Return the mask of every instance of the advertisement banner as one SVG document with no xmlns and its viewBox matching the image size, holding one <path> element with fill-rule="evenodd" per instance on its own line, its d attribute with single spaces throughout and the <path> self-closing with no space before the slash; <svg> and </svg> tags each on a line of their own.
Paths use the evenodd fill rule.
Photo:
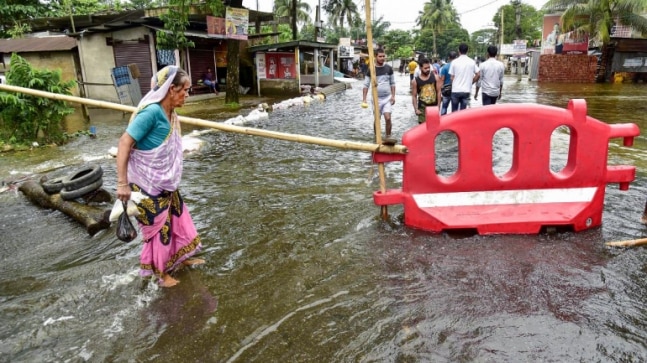
<svg viewBox="0 0 647 363">
<path fill-rule="evenodd" d="M 589 44 L 588 34 L 584 32 L 573 31 L 564 34 L 562 53 L 565 54 L 588 54 L 588 42 Z"/>
<path fill-rule="evenodd" d="M 261 79 L 267 78 L 266 69 L 266 60 L 265 53 L 260 52 L 256 54 L 256 58 L 257 76 L 260 80 Z"/>
<path fill-rule="evenodd" d="M 221 18 L 210 16 L 206 16 L 207 24 L 207 31 L 208 35 L 213 36 L 220 36 L 224 38 L 226 34 L 226 25 L 225 27 L 226 22 L 225 18 Z"/>
<path fill-rule="evenodd" d="M 247 34 L 249 19 L 249 11 L 245 9 L 226 7 L 226 37 L 232 39 L 247 40 Z"/>
<path fill-rule="evenodd" d="M 293 53 L 265 53 L 266 63 L 266 78 L 271 79 L 296 79 L 296 65 Z"/>
<path fill-rule="evenodd" d="M 541 54 L 554 54 L 561 51 L 561 44 L 558 44 L 561 32 L 561 15 L 545 15 L 543 20 L 542 43 L 542 50 Z"/>
<path fill-rule="evenodd" d="M 522 39 L 523 40 L 514 40 L 513 43 L 513 54 L 515 57 L 519 57 L 527 55 L 526 54 L 526 40 Z"/>
</svg>

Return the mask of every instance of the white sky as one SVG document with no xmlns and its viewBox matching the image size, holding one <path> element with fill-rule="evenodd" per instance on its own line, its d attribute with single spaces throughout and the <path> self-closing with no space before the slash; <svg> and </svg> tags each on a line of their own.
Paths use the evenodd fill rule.
<svg viewBox="0 0 647 363">
<path fill-rule="evenodd" d="M 397 29 L 410 30 L 417 26 L 415 22 L 419 11 L 423 10 L 423 4 L 429 0 L 370 0 L 370 3 L 373 16 L 373 9 L 376 19 L 383 15 L 385 20 L 391 22 L 391 29 Z M 510 0 L 453 0 L 453 4 L 460 16 L 461 23 L 470 33 L 494 25 L 490 22 L 498 8 L 502 6 L 510 3 Z M 243 0 L 243 6 L 253 10 L 257 9 L 261 11 L 272 12 L 273 0 Z M 522 0 L 523 3 L 534 6 L 536 9 L 540 9 L 548 0 Z M 316 4 L 323 4 L 324 0 L 305 0 L 310 4 L 312 11 L 311 17 L 314 21 Z M 364 15 L 363 5 L 366 0 L 355 0 L 360 12 Z M 322 21 L 327 22 L 327 15 L 322 13 Z"/>
</svg>

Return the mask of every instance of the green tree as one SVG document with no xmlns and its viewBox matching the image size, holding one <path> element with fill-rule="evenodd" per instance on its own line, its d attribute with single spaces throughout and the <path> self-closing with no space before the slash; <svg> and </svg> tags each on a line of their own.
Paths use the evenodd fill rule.
<svg viewBox="0 0 647 363">
<path fill-rule="evenodd" d="M 606 80 L 606 65 L 610 57 L 609 46 L 612 30 L 615 25 L 621 25 L 630 26 L 643 35 L 647 35 L 647 19 L 639 14 L 647 12 L 647 0 L 549 0 L 542 8 L 548 11 L 563 11 L 562 18 L 562 28 L 570 30 L 579 30 L 586 31 L 589 35 L 602 44 L 602 56 L 600 72 L 597 77 L 599 82 Z"/>
<path fill-rule="evenodd" d="M 521 39 L 532 40 L 541 38 L 541 28 L 543 21 L 543 12 L 538 10 L 532 6 L 521 3 L 520 8 L 521 13 L 520 20 Z M 492 19 L 498 30 L 497 31 L 496 39 L 493 39 L 491 43 L 499 43 L 501 31 L 501 10 L 503 9 L 504 18 L 503 25 L 504 43 L 509 44 L 518 38 L 516 27 L 516 16 L 515 9 L 513 5 L 508 4 L 500 7 Z"/>
<path fill-rule="evenodd" d="M 0 92 L 0 140 L 6 143 L 15 144 L 25 144 L 42 138 L 47 143 L 62 143 L 66 138 L 61 126 L 61 122 L 65 116 L 74 112 L 73 108 L 68 106 L 62 101 L 19 93 L 10 93 Z M 70 90 L 76 85 L 74 81 L 62 82 L 61 77 L 61 70 L 43 70 L 35 69 L 23 58 L 14 53 L 11 58 L 11 68 L 7 73 L 7 83 L 11 85 L 66 95 L 71 95 Z"/>
<path fill-rule="evenodd" d="M 325 11 L 329 14 L 330 22 L 336 26 L 344 29 L 344 22 L 346 22 L 350 28 L 351 27 L 355 18 L 360 17 L 359 12 L 354 0 L 328 0 L 323 7 Z"/>
<path fill-rule="evenodd" d="M 497 29 L 491 28 L 485 29 L 478 30 L 471 34 L 470 45 L 470 49 L 472 49 L 475 55 L 480 57 L 484 57 L 488 46 L 491 45 L 498 44 L 499 41 L 497 37 Z"/>
<path fill-rule="evenodd" d="M 389 58 L 400 58 L 404 57 L 406 58 L 410 57 L 413 45 L 413 39 L 409 31 L 401 30 L 397 29 L 387 31 L 381 38 L 379 42 L 386 50 L 388 56 L 389 54 Z M 407 49 L 403 52 L 400 52 L 400 48 L 404 48 L 403 47 Z M 402 53 L 408 53 L 406 54 L 400 54 Z"/>
<path fill-rule="evenodd" d="M 0 0 L 0 38 L 18 37 L 29 30 L 29 19 L 46 16 L 50 14 L 50 7 L 45 4 L 40 4 L 38 0 Z"/>
<path fill-rule="evenodd" d="M 446 58 L 451 50 L 458 51 L 458 47 L 460 43 L 470 44 L 470 39 L 468 31 L 461 27 L 459 23 L 452 23 L 447 26 L 445 30 L 437 35 L 436 40 L 436 44 L 438 53 L 437 58 Z M 432 53 L 434 44 L 433 43 L 432 30 L 427 28 L 421 30 L 415 41 L 415 50 L 424 52 L 428 54 Z M 471 54 L 476 50 L 471 48 L 469 52 Z"/>
<path fill-rule="evenodd" d="M 308 3 L 301 0 L 297 0 L 297 22 L 303 24 L 309 23 L 311 20 L 310 15 L 311 9 Z M 292 0 L 274 0 L 274 5 L 273 10 L 276 15 L 280 17 L 290 16 L 292 7 Z"/>
<path fill-rule="evenodd" d="M 430 29 L 433 42 L 433 56 L 437 58 L 438 54 L 436 40 L 437 35 L 445 30 L 449 24 L 458 23 L 458 16 L 451 0 L 432 0 L 425 3 L 422 11 L 419 12 L 417 22 L 421 29 Z"/>
</svg>

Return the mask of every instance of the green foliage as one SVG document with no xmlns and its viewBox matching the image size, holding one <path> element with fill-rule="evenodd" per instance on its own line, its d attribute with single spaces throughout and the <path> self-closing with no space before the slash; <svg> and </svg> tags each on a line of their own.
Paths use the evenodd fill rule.
<svg viewBox="0 0 647 363">
<path fill-rule="evenodd" d="M 400 30 L 390 30 L 380 39 L 379 43 L 383 45 L 386 51 L 390 58 L 403 58 L 410 57 L 412 49 L 413 39 L 411 35 L 408 31 Z M 400 52 L 400 48 L 406 48 L 408 49 Z"/>
<path fill-rule="evenodd" d="M 32 96 L 20 93 L 10 93 L 0 92 L 0 139 L 8 143 L 28 143 L 41 139 L 47 143 L 63 143 L 67 138 L 61 127 L 61 122 L 65 116 L 74 112 L 73 108 L 66 105 L 64 101 Z M 61 77 L 61 71 L 40 70 L 33 68 L 26 60 L 14 53 L 11 58 L 11 69 L 6 73 L 8 85 L 24 87 L 59 94 L 70 95 L 70 89 L 76 85 L 75 81 L 62 82 Z"/>
<path fill-rule="evenodd" d="M 517 29 L 515 7 L 511 5 L 505 5 L 500 8 L 494 16 L 492 20 L 498 29 L 495 44 L 500 39 L 501 13 L 501 9 L 503 9 L 504 17 L 503 21 L 504 31 L 504 44 L 510 44 L 517 39 L 525 39 L 529 41 L 537 39 L 541 39 L 541 28 L 543 21 L 543 12 L 536 10 L 532 5 L 520 4 L 520 20 L 519 29 Z M 519 37 L 517 31 L 521 32 Z"/>
<path fill-rule="evenodd" d="M 453 23 L 448 25 L 447 25 L 444 31 L 439 33 L 436 38 L 436 47 L 439 58 L 445 59 L 450 51 L 458 51 L 458 47 L 460 43 L 465 43 L 469 44 L 470 41 L 468 32 L 457 23 Z M 422 29 L 415 42 L 415 50 L 426 52 L 430 58 L 433 53 L 433 44 L 432 29 Z M 469 55 L 475 50 L 470 47 Z"/>
<path fill-rule="evenodd" d="M 169 3 L 167 13 L 160 15 L 160 20 L 164 21 L 164 28 L 168 31 L 160 31 L 156 32 L 157 36 L 157 48 L 171 50 L 182 49 L 195 46 L 195 44 L 186 37 L 184 32 L 189 25 L 188 16 L 189 6 L 189 2 L 185 0 L 171 0 Z"/>
<path fill-rule="evenodd" d="M 182 49 L 195 46 L 194 42 L 189 40 L 185 35 L 185 31 L 189 25 L 189 19 L 188 21 L 190 7 L 193 5 L 200 7 L 204 12 L 208 12 L 216 16 L 224 16 L 225 8 L 221 0 L 210 0 L 197 4 L 193 4 L 192 0 L 169 0 L 167 6 L 168 8 L 165 14 L 160 15 L 160 20 L 164 21 L 164 27 L 166 31 L 160 31 L 156 32 L 157 36 L 157 45 L 158 49 L 165 49 L 169 50 Z"/>
<path fill-rule="evenodd" d="M 297 19 L 298 23 L 305 24 L 311 22 L 310 15 L 311 9 L 309 4 L 303 0 L 297 0 Z M 274 5 L 273 10 L 276 15 L 280 17 L 291 16 L 292 6 L 292 0 L 274 0 Z"/>
<path fill-rule="evenodd" d="M 290 25 L 288 24 L 279 24 L 278 28 L 278 32 L 280 32 L 279 37 L 279 42 L 288 42 L 293 40 L 292 33 L 292 29 Z"/>
<path fill-rule="evenodd" d="M 328 0 L 324 3 L 323 8 L 329 15 L 333 26 L 337 26 L 342 29 L 345 21 L 350 27 L 354 23 L 354 19 L 359 18 L 360 16 L 358 8 L 354 0 Z"/>
<path fill-rule="evenodd" d="M 0 38 L 18 37 L 24 33 L 26 29 L 24 24 L 28 22 L 29 19 L 39 17 L 45 16 L 49 14 L 49 7 L 44 4 L 40 4 L 38 0 L 0 0 Z"/>
</svg>

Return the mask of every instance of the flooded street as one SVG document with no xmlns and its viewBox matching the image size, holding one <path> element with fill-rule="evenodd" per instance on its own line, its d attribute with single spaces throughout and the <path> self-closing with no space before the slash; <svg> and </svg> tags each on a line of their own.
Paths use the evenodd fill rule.
<svg viewBox="0 0 647 363">
<path fill-rule="evenodd" d="M 83 227 L 62 213 L 34 206 L 18 191 L 0 193 L 0 343 L 0 362 L 489 362 L 647 362 L 647 248 L 611 249 L 603 242 L 646 237 L 647 228 L 639 222 L 647 196 L 647 97 L 645 84 L 542 84 L 506 77 L 501 103 L 539 103 L 565 108 L 570 98 L 586 98 L 590 116 L 609 123 L 636 122 L 643 132 L 629 149 L 618 138 L 610 141 L 609 164 L 636 165 L 637 175 L 628 192 L 611 183 L 607 188 L 602 227 L 583 232 L 513 236 L 485 236 L 432 234 L 403 226 L 401 206 L 389 207 L 390 222 L 382 222 L 371 195 L 380 185 L 370 154 L 222 132 L 203 133 L 204 148 L 186 158 L 181 189 L 203 241 L 206 265 L 178 273 L 179 285 L 167 290 L 144 284 L 138 276 L 140 239 L 127 244 L 116 239 L 114 226 L 91 237 Z M 0 154 L 0 179 L 9 180 L 71 166 L 98 164 L 104 168 L 104 188 L 114 193 L 116 186 L 116 161 L 107 155 L 125 128 L 128 119 L 118 112 L 94 110 L 97 139 L 82 137 L 63 147 Z M 361 82 L 351 89 L 307 106 L 276 110 L 268 118 L 245 126 L 333 139 L 372 142 L 373 120 L 370 109 L 361 109 Z M 397 75 L 397 95 L 393 116 L 395 137 L 417 124 L 408 88 L 408 76 Z M 387 188 L 400 188 L 402 163 L 386 164 Z"/>
</svg>

